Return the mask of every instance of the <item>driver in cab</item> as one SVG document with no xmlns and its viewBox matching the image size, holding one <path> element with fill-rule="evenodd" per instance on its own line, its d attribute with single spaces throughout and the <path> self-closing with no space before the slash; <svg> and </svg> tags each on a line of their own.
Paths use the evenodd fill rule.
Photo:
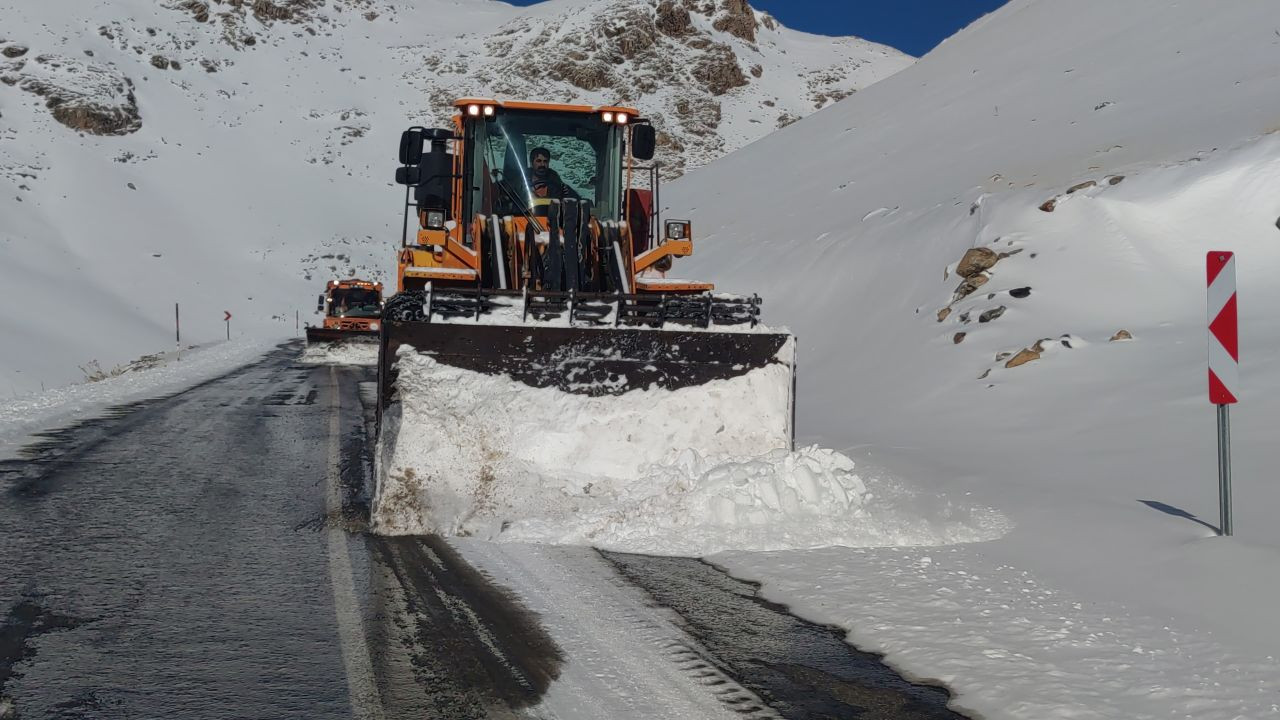
<svg viewBox="0 0 1280 720">
<path fill-rule="evenodd" d="M 557 172 L 550 167 L 551 153 L 546 148 L 537 147 L 530 152 L 529 175 L 529 186 L 535 213 L 544 216 L 551 201 L 570 198 L 580 199 L 579 195 L 561 179 Z"/>
</svg>

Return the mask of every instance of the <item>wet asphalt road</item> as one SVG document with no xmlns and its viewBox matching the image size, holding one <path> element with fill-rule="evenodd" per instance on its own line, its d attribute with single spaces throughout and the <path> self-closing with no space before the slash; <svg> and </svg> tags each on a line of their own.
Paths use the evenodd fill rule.
<svg viewBox="0 0 1280 720">
<path fill-rule="evenodd" d="M 376 538 L 363 528 L 369 480 L 371 369 L 299 366 L 296 346 L 286 346 L 262 361 L 175 396 L 116 409 L 109 416 L 49 435 L 17 461 L 0 462 L 0 718 L 420 718 L 555 717 L 539 710 L 538 701 L 571 661 L 514 592 L 472 569 L 441 538 Z M 793 718 L 951 718 L 943 691 L 915 689 L 843 643 L 833 631 L 799 622 L 779 607 L 753 599 L 755 590 L 698 561 L 606 554 L 620 576 L 681 616 L 684 629 L 714 656 L 705 659 L 758 697 L 770 716 Z"/>
<path fill-rule="evenodd" d="M 317 403 L 316 370 L 294 367 L 283 354 L 178 396 L 120 409 L 113 420 L 91 423 L 51 436 L 30 462 L 0 465 L 0 616 L 9 615 L 0 638 L 0 691 L 12 698 L 21 718 L 242 717 L 351 717 L 322 534 L 306 529 L 325 516 L 326 408 Z M 52 619 L 25 623 L 23 613 Z"/>
</svg>

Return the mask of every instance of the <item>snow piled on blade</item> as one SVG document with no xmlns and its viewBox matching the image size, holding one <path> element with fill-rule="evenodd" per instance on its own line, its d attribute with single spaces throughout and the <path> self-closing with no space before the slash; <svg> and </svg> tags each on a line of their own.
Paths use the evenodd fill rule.
<svg viewBox="0 0 1280 720">
<path fill-rule="evenodd" d="M 442 533 L 508 541 L 585 544 L 617 550 L 658 554 L 701 555 L 731 548 L 767 550 L 832 546 L 936 545 L 992 539 L 1008 529 L 1004 518 L 988 510 L 964 507 L 905 491 L 890 479 L 862 479 L 847 456 L 815 446 L 790 452 L 786 412 L 791 372 L 783 365 L 770 365 L 737 378 L 677 390 L 653 389 L 603 397 L 577 395 L 450 367 L 405 348 L 398 355 L 400 403 L 387 410 L 378 452 L 378 486 L 373 510 L 375 530 L 388 534 Z"/>
<path fill-rule="evenodd" d="M 327 365 L 377 365 L 379 348 L 375 338 L 374 342 L 358 341 L 324 343 L 305 346 L 298 360 L 304 364 Z"/>
</svg>

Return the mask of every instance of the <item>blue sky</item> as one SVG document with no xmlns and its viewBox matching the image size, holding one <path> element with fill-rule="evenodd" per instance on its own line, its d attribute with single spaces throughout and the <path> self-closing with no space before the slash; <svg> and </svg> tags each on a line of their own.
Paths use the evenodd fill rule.
<svg viewBox="0 0 1280 720">
<path fill-rule="evenodd" d="M 923 55 L 944 39 L 983 15 L 1004 5 L 1007 0 L 890 0 L 886 2 L 870 2 L 866 0 L 750 0 L 752 7 L 769 13 L 789 27 L 813 33 L 832 35 L 854 35 L 891 46 L 912 55 Z M 543 0 L 506 0 L 517 5 L 530 5 Z"/>
</svg>

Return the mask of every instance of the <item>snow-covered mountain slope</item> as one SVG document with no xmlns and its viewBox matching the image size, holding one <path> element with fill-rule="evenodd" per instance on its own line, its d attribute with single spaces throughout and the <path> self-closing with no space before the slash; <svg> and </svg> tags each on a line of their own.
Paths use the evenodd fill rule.
<svg viewBox="0 0 1280 720">
<path fill-rule="evenodd" d="M 78 379 L 77 365 L 93 359 L 108 367 L 172 343 L 173 303 L 181 302 L 185 339 L 206 340 L 220 336 L 223 309 L 233 313 L 232 332 L 289 334 L 298 309 L 305 320 L 323 278 L 353 273 L 387 279 L 399 239 L 401 192 L 390 183 L 398 132 L 409 125 L 443 123 L 454 98 L 471 94 L 634 105 L 656 120 L 670 174 L 700 165 L 909 65 L 912 58 L 855 38 L 819 38 L 790 30 L 739 0 L 554 0 L 524 9 L 488 0 L 131 0 L 50 4 L 0 0 L 0 281 L 13 302 L 5 315 L 0 388 L 15 394 Z"/>
<path fill-rule="evenodd" d="M 663 192 L 668 217 L 692 218 L 697 255 L 676 265 L 680 276 L 711 277 L 725 290 L 762 293 L 769 323 L 789 325 L 799 336 L 799 441 L 818 441 L 922 487 L 998 508 L 1017 526 L 1007 537 L 945 556 L 988 585 L 932 564 L 933 591 L 913 590 L 919 606 L 847 607 L 818 613 L 865 629 L 858 634 L 919 675 L 949 679 L 989 717 L 1258 717 L 1275 712 L 1276 685 L 1254 685 L 1260 667 L 1274 674 L 1280 630 L 1265 599 L 1280 591 L 1280 497 L 1273 437 L 1280 414 L 1280 334 L 1273 317 L 1280 302 L 1280 230 L 1280 35 L 1272 2 L 1190 3 L 1171 0 L 1013 0 L 899 74 L 682 178 Z M 1243 398 L 1232 414 L 1237 539 L 1209 538 L 1218 519 L 1214 412 L 1206 393 L 1205 253 L 1214 248 L 1238 252 Z M 1017 623 L 1042 614 L 990 588 L 1001 567 L 1018 569 L 1061 598 L 1080 603 L 1064 628 Z M 1174 628 L 1165 661 L 1069 626 L 1100 628 L 1131 613 L 1124 635 Z M 985 652 L 982 617 L 1019 630 L 1024 640 Z M 853 574 L 850 586 L 894 596 L 896 578 Z M 956 629 L 933 643 L 903 633 L 936 622 Z M 1195 658 L 1182 631 L 1226 645 Z M 801 582 L 830 585 L 826 557 Z M 1248 670 L 1224 679 L 1208 671 L 1215 660 Z M 887 567 L 920 559 L 885 553 L 866 564 Z M 1102 672 L 1152 693 L 1124 696 Z M 768 585 L 767 560 L 740 561 Z M 1056 671 L 1082 674 L 1063 684 L 1045 682 Z M 1216 710 L 1194 704 L 1200 690 Z M 1127 655 L 1133 672 L 1115 669 Z"/>
</svg>

